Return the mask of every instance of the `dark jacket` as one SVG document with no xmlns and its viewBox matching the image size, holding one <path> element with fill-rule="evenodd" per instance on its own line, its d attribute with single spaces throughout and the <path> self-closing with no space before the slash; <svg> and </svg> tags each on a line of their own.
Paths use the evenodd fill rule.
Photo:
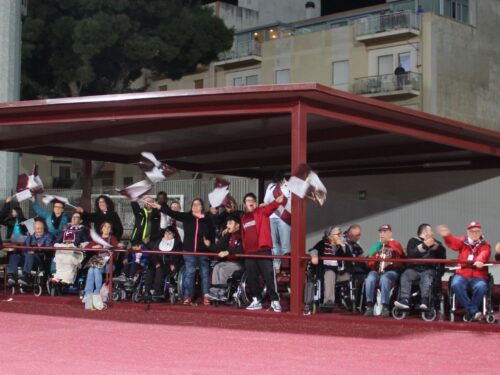
<svg viewBox="0 0 500 375">
<path fill-rule="evenodd" d="M 4 223 L 4 221 L 8 218 L 10 210 L 10 202 L 5 202 L 0 212 L 0 223 Z M 2 241 L 1 232 L 0 234 L 0 249 L 2 245 Z M 11 236 L 7 235 L 8 238 Z"/>
<path fill-rule="evenodd" d="M 442 243 L 436 240 L 436 242 L 433 247 L 429 247 L 425 244 L 423 239 L 419 237 L 415 237 L 410 239 L 407 245 L 407 252 L 408 258 L 423 259 L 446 259 L 446 250 L 442 244 Z M 427 270 L 434 269 L 442 272 L 444 268 L 444 264 L 420 263 L 407 263 L 405 268 L 411 268 L 419 272 Z"/>
<path fill-rule="evenodd" d="M 182 263 L 182 257 L 179 255 L 169 254 L 168 250 L 163 252 L 166 254 L 150 254 L 149 261 L 149 266 L 154 267 L 159 264 L 162 265 L 174 265 L 176 269 L 179 269 Z M 162 238 L 161 238 L 152 243 L 151 242 L 147 245 L 149 250 L 159 250 L 159 248 Z M 171 251 L 177 252 L 182 251 L 182 244 L 179 239 L 175 239 L 173 247 Z"/>
<path fill-rule="evenodd" d="M 345 232 L 344 234 L 344 241 L 348 248 L 351 254 L 354 258 L 363 256 L 363 250 L 359 243 L 351 240 Z M 370 271 L 366 262 L 353 262 L 352 265 L 351 272 L 354 274 L 366 274 Z"/>
<path fill-rule="evenodd" d="M 238 231 L 234 233 L 227 233 L 223 236 L 219 240 L 212 249 L 217 253 L 223 251 L 229 251 L 229 256 L 225 258 L 219 258 L 218 261 L 236 261 L 240 260 L 234 255 L 243 253 L 243 249 L 241 237 L 241 233 L 242 232 Z"/>
<path fill-rule="evenodd" d="M 120 218 L 118 214 L 114 211 L 108 211 L 105 213 L 101 211 L 97 211 L 92 213 L 82 212 L 82 218 L 84 222 L 88 223 L 93 222 L 96 232 L 100 232 L 100 228 L 103 222 L 109 222 L 112 227 L 112 234 L 116 237 L 118 241 L 122 238 L 123 234 L 123 226 Z"/>
<path fill-rule="evenodd" d="M 137 202 L 131 202 L 131 205 L 135 219 L 134 229 L 131 235 L 131 241 L 133 245 L 138 244 L 148 236 L 152 242 L 156 240 L 161 236 L 160 228 L 161 218 L 161 214 L 159 210 L 153 209 L 149 211 L 145 208 L 141 208 Z"/>
<path fill-rule="evenodd" d="M 223 210 L 214 215 L 211 215 L 216 230 L 216 234 L 219 236 L 220 233 L 226 229 L 227 221 L 228 217 L 232 217 L 237 216 L 241 219 L 243 215 L 243 211 L 237 210 L 235 212 L 229 213 L 225 210 Z"/>
<path fill-rule="evenodd" d="M 194 217 L 191 212 L 178 212 L 171 210 L 167 204 L 162 204 L 161 211 L 176 220 L 183 222 L 184 236 L 183 247 L 183 251 L 188 252 L 209 252 L 210 249 L 206 247 L 203 238 L 204 237 L 212 242 L 214 241 L 214 230 L 212 220 L 205 215 L 203 218 Z"/>
<path fill-rule="evenodd" d="M 343 247 L 339 245 L 329 244 L 331 243 L 320 240 L 308 253 L 313 256 L 316 255 L 320 257 L 323 256 L 350 257 L 352 257 L 352 254 L 348 246 Z M 340 274 L 343 274 L 347 272 L 352 272 L 352 263 L 350 262 L 338 261 L 338 266 L 324 265 L 324 261 L 322 259 L 318 264 L 317 269 L 318 275 L 323 275 L 325 268 L 332 269 Z"/>
</svg>

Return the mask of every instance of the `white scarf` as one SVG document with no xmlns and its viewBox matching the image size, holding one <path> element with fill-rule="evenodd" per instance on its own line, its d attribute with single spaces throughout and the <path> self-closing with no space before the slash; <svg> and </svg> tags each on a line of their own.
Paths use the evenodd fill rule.
<svg viewBox="0 0 500 375">
<path fill-rule="evenodd" d="M 172 250 L 174 245 L 175 239 L 167 240 L 164 238 L 160 241 L 159 246 L 159 250 L 162 251 L 170 251 Z"/>
</svg>

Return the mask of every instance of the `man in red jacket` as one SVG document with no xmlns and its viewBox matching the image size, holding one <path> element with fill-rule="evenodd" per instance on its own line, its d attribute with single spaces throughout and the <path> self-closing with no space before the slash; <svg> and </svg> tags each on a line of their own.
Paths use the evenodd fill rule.
<svg viewBox="0 0 500 375">
<path fill-rule="evenodd" d="M 460 304 L 466 308 L 465 321 L 481 320 L 481 307 L 483 299 L 488 290 L 488 268 L 483 265 L 489 260 L 491 249 L 491 245 L 483 239 L 481 228 L 481 224 L 477 221 L 472 221 L 467 227 L 467 236 L 460 238 L 453 236 L 449 228 L 443 225 L 438 226 L 438 231 L 443 238 L 447 246 L 451 249 L 459 252 L 458 258 L 460 267 L 453 278 L 451 286 Z M 472 297 L 469 297 L 467 290 L 469 285 L 472 287 Z"/>
<path fill-rule="evenodd" d="M 270 221 L 269 217 L 280 205 L 284 198 L 282 194 L 272 202 L 262 207 L 257 207 L 257 203 L 256 196 L 252 193 L 247 193 L 244 198 L 245 213 L 241 219 L 241 232 L 244 254 L 267 255 L 272 255 L 271 249 L 273 245 L 270 227 Z M 258 310 L 263 308 L 260 300 L 261 292 L 259 284 L 259 274 L 264 278 L 267 290 L 271 300 L 271 307 L 276 312 L 281 312 L 281 307 L 277 290 L 275 274 L 272 259 L 268 258 L 245 258 L 245 268 L 251 295 L 253 300 L 247 308 L 249 310 Z"/>
</svg>

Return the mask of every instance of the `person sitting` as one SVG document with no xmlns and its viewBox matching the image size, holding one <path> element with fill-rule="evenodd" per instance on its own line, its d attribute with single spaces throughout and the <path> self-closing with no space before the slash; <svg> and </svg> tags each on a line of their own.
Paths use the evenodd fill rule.
<svg viewBox="0 0 500 375">
<path fill-rule="evenodd" d="M 443 238 L 446 244 L 451 250 L 459 252 L 458 257 L 460 269 L 457 270 L 455 275 L 452 280 L 451 287 L 459 302 L 466 310 L 465 321 L 480 320 L 482 316 L 481 309 L 483 299 L 488 290 L 488 268 L 484 265 L 490 259 L 491 250 L 491 246 L 484 238 L 482 234 L 481 225 L 478 221 L 473 221 L 467 225 L 467 231 L 466 236 L 460 238 L 453 235 L 448 227 L 444 225 L 438 226 L 438 232 Z M 468 290 L 469 285 L 472 289 L 472 297 L 469 297 Z"/>
<path fill-rule="evenodd" d="M 216 232 L 216 238 L 219 239 L 223 237 L 228 231 L 227 227 L 227 223 L 228 219 L 236 216 L 240 219 L 243 214 L 242 210 L 238 210 L 237 204 L 233 197 L 229 197 L 227 204 L 225 206 L 217 208 L 211 207 L 210 212 L 213 219 L 214 224 Z"/>
<path fill-rule="evenodd" d="M 430 300 L 433 284 L 437 277 L 438 271 L 443 268 L 441 265 L 429 263 L 407 263 L 405 271 L 402 273 L 400 281 L 400 295 L 398 301 L 395 302 L 395 306 L 401 309 L 410 309 L 410 298 L 412 285 L 415 281 L 419 281 L 420 291 L 420 302 L 419 309 L 426 310 L 431 307 Z M 418 228 L 417 232 L 418 236 L 410 239 L 407 246 L 408 258 L 423 259 L 446 259 L 446 251 L 443 245 L 434 238 L 434 234 L 432 228 L 429 224 L 421 224 Z"/>
<path fill-rule="evenodd" d="M 143 250 L 150 250 L 151 243 L 147 237 L 141 243 L 133 245 L 128 253 L 124 258 L 122 262 L 123 268 L 122 266 L 120 276 L 113 278 L 114 282 L 124 283 L 128 285 L 132 285 L 134 281 L 134 277 L 147 267 L 149 255 L 143 252 Z"/>
<path fill-rule="evenodd" d="M 237 259 L 235 255 L 243 252 L 241 238 L 240 226 L 241 222 L 240 215 L 236 213 L 226 217 L 226 228 L 225 233 L 216 244 L 214 249 L 218 254 L 220 260 L 215 266 L 212 272 L 212 286 L 210 289 L 209 298 L 212 300 L 227 301 L 227 280 L 232 276 L 234 272 L 241 270 L 243 267 L 242 262 Z"/>
<path fill-rule="evenodd" d="M 102 273 L 107 271 L 108 265 L 107 265 L 110 255 L 108 251 L 101 251 L 92 256 L 84 266 L 88 269 L 85 287 L 84 289 L 85 293 L 83 301 L 85 304 L 85 309 L 92 310 L 96 309 L 101 311 L 104 307 L 100 293 L 102 285 Z M 91 240 L 86 247 L 88 249 L 95 249 L 116 248 L 123 247 L 123 244 L 119 242 L 116 237 L 112 235 L 112 227 L 111 223 L 105 221 L 101 223 L 100 232 L 101 241 Z"/>
<path fill-rule="evenodd" d="M 397 258 L 404 258 L 405 254 L 404 250 L 399 242 L 395 241 L 392 237 L 392 227 L 386 224 L 379 227 L 379 234 L 380 240 L 373 245 L 367 257 L 375 259 L 367 264 L 371 270 L 368 274 L 365 283 L 365 294 L 367 306 L 364 315 L 370 317 L 374 315 L 374 302 L 377 282 L 380 286 L 381 292 L 381 302 L 383 306 L 381 314 L 384 318 L 390 316 L 389 304 L 390 300 L 390 294 L 392 287 L 397 281 L 399 276 L 399 272 L 402 268 L 403 264 L 398 262 L 390 262 L 390 259 Z"/>
<path fill-rule="evenodd" d="M 22 275 L 17 282 L 22 286 L 29 286 L 31 283 L 31 271 L 36 266 L 43 265 L 43 258 L 46 252 L 34 251 L 27 249 L 25 249 L 11 254 L 9 258 L 8 269 L 8 285 L 11 286 L 15 285 L 18 273 L 17 269 L 20 265 L 22 268 Z M 46 231 L 46 227 L 42 218 L 36 218 L 34 225 L 34 233 L 26 237 L 24 244 L 27 247 L 49 247 L 53 245 L 53 237 Z"/>
<path fill-rule="evenodd" d="M 83 252 L 77 251 L 60 250 L 55 252 L 54 260 L 56 271 L 53 276 L 51 281 L 55 283 L 72 284 L 75 280 L 77 272 L 84 258 Z M 89 241 L 86 229 L 82 224 L 81 214 L 75 210 L 71 217 L 71 222 L 56 239 L 54 246 L 67 248 L 72 247 L 78 248 L 81 244 Z"/>
<path fill-rule="evenodd" d="M 347 257 L 352 255 L 343 240 L 341 227 L 330 227 L 325 233 L 323 239 L 316 244 L 309 252 L 311 256 L 311 263 L 318 266 L 317 274 L 322 278 L 324 287 L 323 296 L 323 303 L 321 307 L 332 310 L 335 306 L 335 287 L 337 281 L 346 281 L 350 279 L 350 274 L 345 267 L 345 263 L 326 259 L 319 262 L 319 257 L 326 256 Z"/>
<path fill-rule="evenodd" d="M 168 253 L 172 251 L 177 252 L 182 250 L 182 245 L 180 241 L 176 236 L 176 227 L 170 226 L 165 229 L 162 237 L 150 246 L 152 250 L 157 250 L 165 253 L 163 254 L 151 254 L 150 256 L 148 269 L 146 271 L 144 280 L 146 293 L 146 299 L 160 300 L 165 298 L 164 287 L 164 280 L 174 274 L 179 269 L 181 261 L 180 255 L 173 255 Z M 150 292 L 153 288 L 153 294 L 151 297 Z"/>
</svg>

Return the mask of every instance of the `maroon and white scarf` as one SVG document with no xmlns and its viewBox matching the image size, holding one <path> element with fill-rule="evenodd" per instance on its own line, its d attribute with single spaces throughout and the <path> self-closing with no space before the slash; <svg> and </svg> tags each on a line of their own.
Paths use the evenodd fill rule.
<svg viewBox="0 0 500 375">
<path fill-rule="evenodd" d="M 291 201 L 285 195 L 283 201 L 281 204 L 278 208 L 274 213 L 281 219 L 286 223 L 291 226 Z M 274 187 L 273 194 L 274 198 L 278 198 L 279 196 L 284 195 L 279 184 L 276 184 L 275 189 Z"/>
<path fill-rule="evenodd" d="M 466 236 L 464 240 L 464 244 L 470 246 L 471 250 L 473 255 L 476 255 L 477 252 L 479 247 L 485 242 L 484 237 L 482 236 L 477 240 L 474 241 L 470 239 L 470 238 Z"/>
</svg>

